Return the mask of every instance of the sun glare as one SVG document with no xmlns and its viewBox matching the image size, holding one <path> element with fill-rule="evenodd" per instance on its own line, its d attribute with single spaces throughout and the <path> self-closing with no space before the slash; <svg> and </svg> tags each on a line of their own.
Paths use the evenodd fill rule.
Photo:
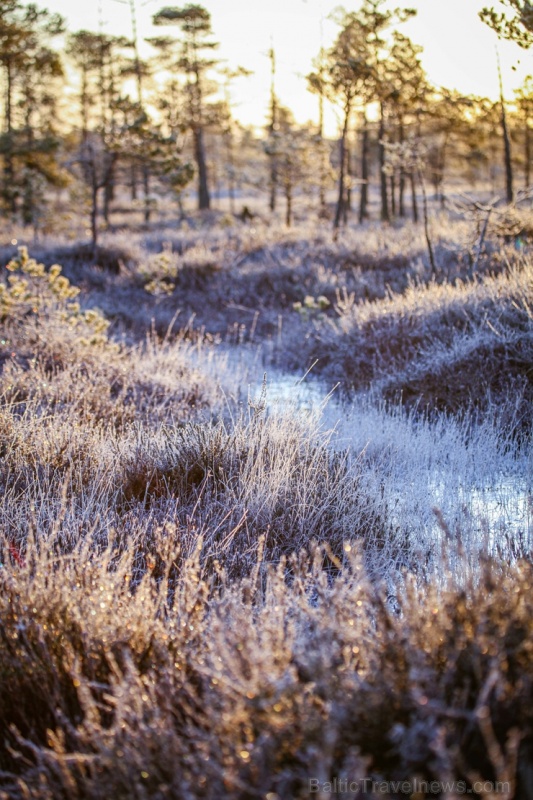
<svg viewBox="0 0 533 800">
<path fill-rule="evenodd" d="M 218 55 L 231 68 L 242 66 L 253 73 L 248 77 L 235 81 L 231 91 L 235 116 L 245 124 L 260 128 L 266 124 L 271 75 L 268 53 L 273 46 L 276 53 L 276 90 L 282 103 L 290 108 L 298 122 L 317 119 L 317 99 L 307 91 L 305 79 L 320 48 L 330 46 L 339 30 L 331 18 L 331 12 L 340 5 L 334 0 L 272 0 L 267 4 L 259 0 L 207 0 L 203 5 L 211 14 L 214 33 L 219 44 Z M 416 9 L 417 15 L 402 26 L 402 30 L 423 48 L 422 62 L 432 84 L 495 100 L 498 93 L 496 57 L 497 36 L 479 19 L 478 13 L 484 5 L 482 0 L 447 0 L 445 4 L 424 0 L 406 0 L 404 5 Z M 99 4 L 74 4 L 69 0 L 48 0 L 45 6 L 64 15 L 70 30 L 86 29 L 130 36 L 132 28 L 129 3 L 118 0 L 100 0 Z M 531 55 L 513 43 L 499 42 L 499 48 L 505 90 L 510 92 L 521 84 L 525 76 L 533 70 Z M 145 40 L 161 32 L 151 24 L 153 16 L 165 3 L 154 0 L 143 2 L 135 0 L 140 51 L 147 56 L 152 52 Z M 332 108 L 326 110 L 326 130 L 329 135 L 336 135 L 339 120 Z M 346 10 L 357 10 L 358 2 L 344 2 Z M 390 7 L 399 5 L 391 0 Z"/>
</svg>

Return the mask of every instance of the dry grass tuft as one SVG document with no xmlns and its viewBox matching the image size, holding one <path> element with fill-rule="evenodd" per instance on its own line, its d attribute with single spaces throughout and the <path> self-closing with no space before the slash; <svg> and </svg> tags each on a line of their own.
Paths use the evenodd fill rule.
<svg viewBox="0 0 533 800">
<path fill-rule="evenodd" d="M 507 252 L 488 242 L 475 279 L 460 248 L 451 251 L 450 229 L 439 229 L 442 273 L 430 280 L 420 231 L 409 225 L 398 231 L 370 228 L 342 233 L 335 244 L 324 230 L 281 231 L 254 219 L 254 226 L 218 225 L 214 215 L 211 224 L 138 237 L 107 237 L 103 270 L 85 261 L 84 247 L 69 250 L 65 274 L 46 257 L 41 265 L 22 249 L 2 273 L 0 286 L 0 798 L 189 798 L 309 797 L 311 783 L 345 779 L 464 781 L 465 792 L 480 780 L 502 785 L 498 795 L 528 799 L 533 771 L 531 529 L 485 520 L 478 510 L 482 484 L 507 474 L 524 506 L 530 501 L 528 411 L 531 399 L 531 262 L 527 252 L 506 265 Z M 258 400 L 243 404 L 238 370 L 217 339 L 230 330 L 237 340 L 262 341 L 282 366 L 319 358 L 317 371 L 371 394 L 344 415 L 344 431 L 327 428 L 320 410 L 273 404 L 265 381 Z M 406 406 L 456 413 L 456 420 L 376 405 L 374 400 L 401 396 Z M 430 512 L 440 492 L 443 511 Z M 204 330 L 188 322 L 193 311 Z M 481 409 L 477 420 L 464 409 Z"/>
</svg>

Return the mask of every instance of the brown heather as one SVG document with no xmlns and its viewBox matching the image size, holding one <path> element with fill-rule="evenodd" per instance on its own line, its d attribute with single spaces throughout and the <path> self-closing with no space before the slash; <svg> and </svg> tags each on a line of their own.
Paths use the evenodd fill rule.
<svg viewBox="0 0 533 800">
<path fill-rule="evenodd" d="M 532 377 L 531 256 L 489 236 L 475 275 L 466 256 L 467 226 L 440 220 L 437 254 L 442 272 L 430 277 L 418 229 L 346 231 L 334 243 L 326 232 L 227 225 L 130 237 L 127 249 L 120 234 L 106 244 L 110 265 L 90 266 L 82 249 L 49 243 L 34 261 L 23 248 L 2 274 L 0 364 L 0 798 L 139 798 L 306 798 L 311 780 L 439 781 L 443 799 L 459 796 L 446 782 L 463 781 L 485 799 L 533 797 L 533 629 L 531 545 L 528 529 L 499 528 L 468 509 L 453 522 L 439 509 L 431 524 L 418 507 L 429 465 L 446 465 L 466 482 L 469 464 L 515 474 L 530 465 L 530 418 Z M 352 446 L 339 446 L 317 410 L 270 403 L 268 379 L 257 399 L 243 400 L 242 386 L 259 367 L 238 367 L 238 354 L 260 345 L 281 369 L 314 367 L 329 387 L 335 380 L 362 405 L 352 424 Z M 409 491 L 395 495 L 398 475 Z"/>
</svg>

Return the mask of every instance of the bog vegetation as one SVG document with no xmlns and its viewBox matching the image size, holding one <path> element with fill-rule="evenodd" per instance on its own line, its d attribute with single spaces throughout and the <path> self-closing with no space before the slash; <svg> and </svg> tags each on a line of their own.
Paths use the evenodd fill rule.
<svg viewBox="0 0 533 800">
<path fill-rule="evenodd" d="M 296 124 L 271 87 L 269 128 L 261 134 L 242 128 L 215 90 L 216 51 L 208 12 L 199 6 L 161 8 L 153 20 L 173 33 L 153 40 L 154 61 L 142 62 L 136 41 L 83 31 L 68 34 L 58 16 L 11 0 L 0 4 L 4 106 L 0 242 L 0 798 L 300 798 L 332 795 L 398 798 L 404 796 L 531 798 L 533 779 L 533 642 L 531 506 L 531 412 L 533 396 L 533 276 L 530 127 L 533 104 L 530 80 L 511 102 L 466 98 L 428 85 L 419 48 L 399 32 L 409 10 L 387 11 L 380 0 L 365 0 L 358 11 L 337 11 L 338 40 L 319 56 L 307 80 L 319 103 L 337 103 L 342 112 L 338 142 Z M 499 33 L 530 45 L 530 5 L 508 0 L 506 15 L 488 8 L 483 16 Z M 57 112 L 66 80 L 65 59 L 76 72 L 79 114 L 70 130 Z M 245 70 L 226 70 L 224 80 L 245 79 Z"/>
</svg>

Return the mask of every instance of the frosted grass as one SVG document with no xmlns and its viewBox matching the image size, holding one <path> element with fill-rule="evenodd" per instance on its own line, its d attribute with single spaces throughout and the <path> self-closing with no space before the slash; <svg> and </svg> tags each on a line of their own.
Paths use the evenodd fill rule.
<svg viewBox="0 0 533 800">
<path fill-rule="evenodd" d="M 295 415 L 306 413 L 330 436 L 331 447 L 348 452 L 364 464 L 363 479 L 367 491 L 378 500 L 387 529 L 376 534 L 376 556 L 381 568 L 388 569 L 387 558 L 395 566 L 437 568 L 444 539 L 451 539 L 472 565 L 484 553 L 510 559 L 530 554 L 533 543 L 533 455 L 530 443 L 519 444 L 503 438 L 496 419 L 487 418 L 482 424 L 443 416 L 432 420 L 372 400 L 370 395 L 361 395 L 349 403 L 344 402 L 323 383 L 310 377 L 294 375 L 263 366 L 257 352 L 241 350 L 234 356 L 226 354 L 226 378 L 241 384 L 233 393 L 252 402 L 264 393 L 268 413 Z M 264 371 L 268 381 L 264 390 Z"/>
</svg>

